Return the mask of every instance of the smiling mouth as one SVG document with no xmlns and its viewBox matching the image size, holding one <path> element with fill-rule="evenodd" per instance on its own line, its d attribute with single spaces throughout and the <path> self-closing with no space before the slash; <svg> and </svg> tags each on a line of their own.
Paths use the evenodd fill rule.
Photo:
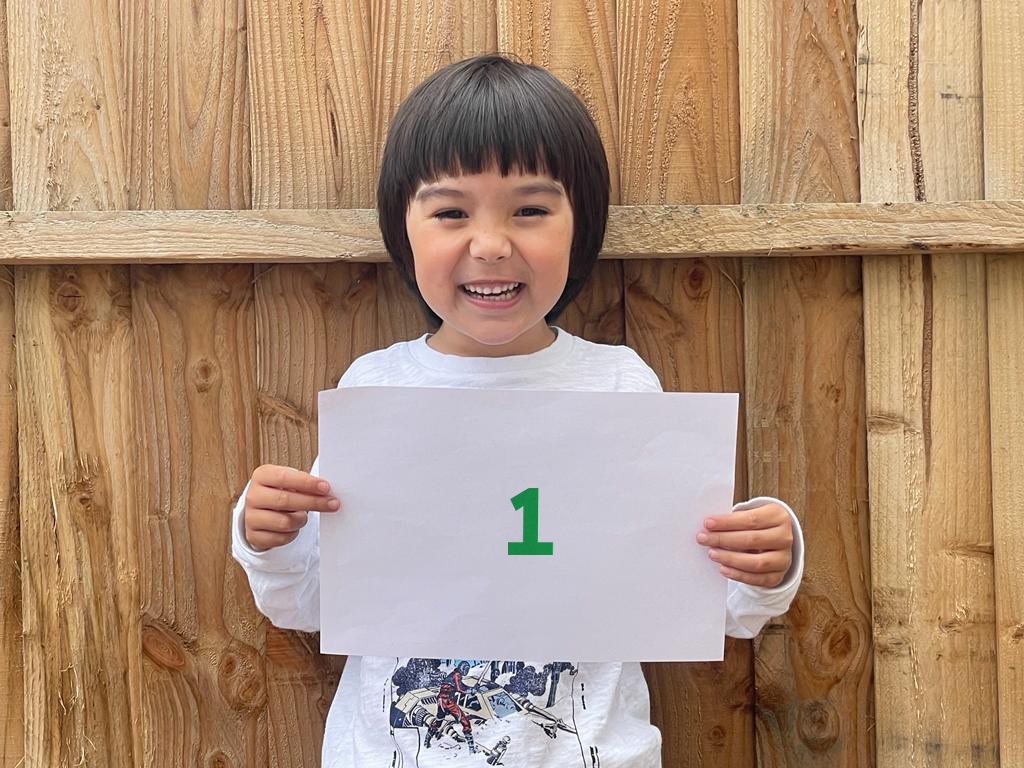
<svg viewBox="0 0 1024 768">
<path fill-rule="evenodd" d="M 473 298 L 488 301 L 496 301 L 494 302 L 506 301 L 516 296 L 523 288 L 525 284 L 519 283 L 510 283 L 505 286 L 485 287 L 471 287 L 467 285 L 460 286 L 460 290 Z"/>
</svg>

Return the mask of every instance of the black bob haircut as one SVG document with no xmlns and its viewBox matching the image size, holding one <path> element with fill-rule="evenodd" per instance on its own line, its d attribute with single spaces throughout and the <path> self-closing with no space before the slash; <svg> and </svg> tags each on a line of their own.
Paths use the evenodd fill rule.
<svg viewBox="0 0 1024 768">
<path fill-rule="evenodd" d="M 609 198 L 609 174 L 604 148 L 594 123 L 580 100 L 547 70 L 490 53 L 443 66 L 418 85 L 400 105 L 391 123 L 383 152 L 377 190 L 377 211 L 384 244 L 403 281 L 414 292 L 429 323 L 438 328 L 442 321 L 426 304 L 416 285 L 412 252 L 404 221 L 412 198 L 421 183 L 431 183 L 442 177 L 481 172 L 496 167 L 503 176 L 514 170 L 524 173 L 550 175 L 564 186 L 575 218 L 567 282 L 562 295 L 544 319 L 550 324 L 578 294 L 594 268 L 605 235 Z"/>
</svg>

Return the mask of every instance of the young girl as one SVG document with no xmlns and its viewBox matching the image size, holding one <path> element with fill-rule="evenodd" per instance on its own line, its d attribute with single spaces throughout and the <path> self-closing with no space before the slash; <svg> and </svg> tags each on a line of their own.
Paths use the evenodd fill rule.
<svg viewBox="0 0 1024 768">
<path fill-rule="evenodd" d="M 397 110 L 384 151 L 378 189 L 379 221 L 387 251 L 437 331 L 357 358 L 337 386 L 392 385 L 622 391 L 662 391 L 657 377 L 631 348 L 590 343 L 550 324 L 581 290 L 593 268 L 604 236 L 608 203 L 608 172 L 601 140 L 583 105 L 547 71 L 496 56 L 482 56 L 445 66 L 417 87 Z M 650 723 L 648 691 L 639 663 L 349 657 L 328 717 L 323 747 L 323 768 L 466 766 L 653 768 L 660 765 L 660 731 Z M 345 494 L 316 477 L 317 463 L 310 473 L 270 464 L 256 468 L 234 511 L 233 554 L 247 573 L 257 606 L 277 626 L 312 631 L 319 630 L 319 514 L 338 512 Z M 727 634 L 750 638 L 772 617 L 787 611 L 802 574 L 802 542 L 796 517 L 782 501 L 761 496 L 708 519 L 696 536 L 728 579 Z"/>
</svg>

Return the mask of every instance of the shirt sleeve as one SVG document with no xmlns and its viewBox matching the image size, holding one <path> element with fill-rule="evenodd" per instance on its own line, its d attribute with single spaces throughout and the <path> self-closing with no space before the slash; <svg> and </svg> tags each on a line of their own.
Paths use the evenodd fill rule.
<svg viewBox="0 0 1024 768">
<path fill-rule="evenodd" d="M 257 608 L 277 627 L 317 632 L 320 626 L 319 583 L 319 512 L 308 511 L 307 523 L 299 532 L 298 536 L 287 544 L 264 551 L 254 550 L 245 539 L 243 518 L 244 500 L 249 487 L 248 482 L 232 512 L 232 555 L 245 571 Z M 318 457 L 309 471 L 316 476 L 318 469 Z"/>
<path fill-rule="evenodd" d="M 791 516 L 793 528 L 792 562 L 783 580 L 778 586 L 770 588 L 753 586 L 732 580 L 728 580 L 726 620 L 726 634 L 733 637 L 748 639 L 753 638 L 770 619 L 786 612 L 796 594 L 802 578 L 804 561 L 804 547 L 801 527 L 798 519 L 790 506 L 777 498 L 762 496 L 734 505 L 733 512 L 773 502 L 783 506 Z"/>
<path fill-rule="evenodd" d="M 624 358 L 616 388 L 620 391 L 649 392 L 662 392 L 663 390 L 660 380 L 654 370 L 630 347 L 622 347 Z"/>
</svg>

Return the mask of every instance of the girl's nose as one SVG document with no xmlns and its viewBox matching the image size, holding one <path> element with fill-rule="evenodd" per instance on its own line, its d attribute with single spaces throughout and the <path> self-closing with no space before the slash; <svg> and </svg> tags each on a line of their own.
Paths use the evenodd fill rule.
<svg viewBox="0 0 1024 768">
<path fill-rule="evenodd" d="M 509 238 L 499 230 L 490 228 L 477 231 L 472 237 L 469 250 L 471 257 L 483 260 L 498 260 L 508 258 L 511 254 L 512 248 Z"/>
</svg>

